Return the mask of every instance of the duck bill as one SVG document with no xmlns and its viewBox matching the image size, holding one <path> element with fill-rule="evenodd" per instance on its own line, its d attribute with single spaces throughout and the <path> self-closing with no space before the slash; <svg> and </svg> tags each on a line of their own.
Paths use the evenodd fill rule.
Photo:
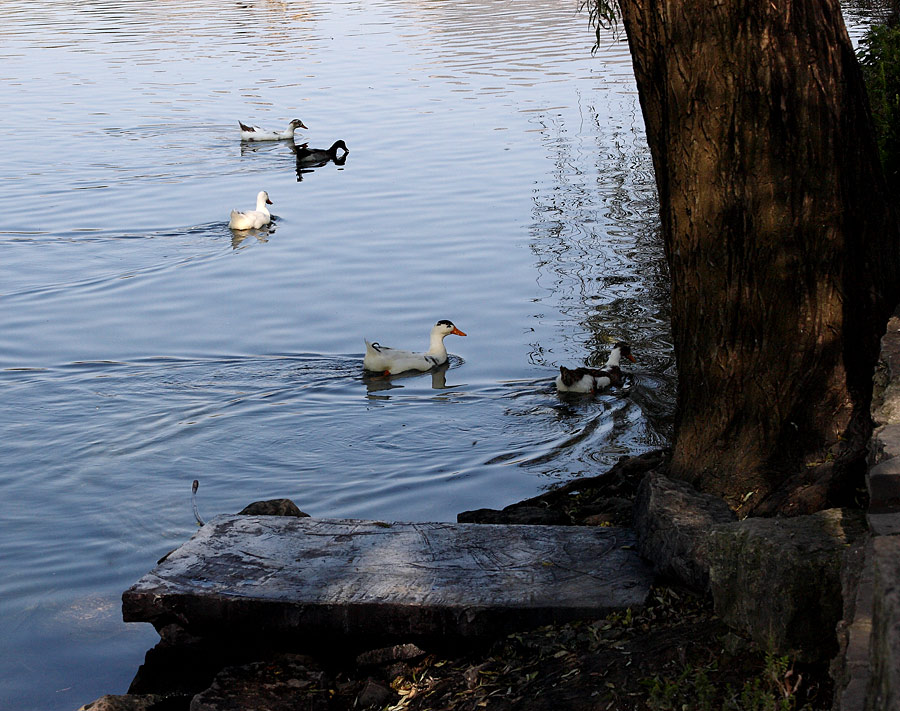
<svg viewBox="0 0 900 711">
<path fill-rule="evenodd" d="M 269 199 L 267 197 L 266 203 L 269 204 L 273 204 L 273 202 Z"/>
<path fill-rule="evenodd" d="M 466 336 L 467 334 L 458 329 L 459 328 L 454 327 L 451 333 L 460 336 Z"/>
<path fill-rule="evenodd" d="M 630 354 L 626 354 L 626 356 L 632 363 L 636 363 L 636 361 L 633 355 L 629 353 Z"/>
</svg>

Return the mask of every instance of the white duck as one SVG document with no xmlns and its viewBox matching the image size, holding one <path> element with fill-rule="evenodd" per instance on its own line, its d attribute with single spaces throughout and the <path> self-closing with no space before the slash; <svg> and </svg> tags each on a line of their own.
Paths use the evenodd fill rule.
<svg viewBox="0 0 900 711">
<path fill-rule="evenodd" d="M 631 361 L 635 362 L 628 343 L 618 341 L 614 345 L 607 362 L 602 369 L 582 368 L 570 369 L 560 365 L 560 374 L 556 379 L 557 390 L 561 392 L 594 393 L 605 389 L 613 385 L 618 385 L 622 383 L 623 377 L 619 366 L 622 355 Z"/>
<path fill-rule="evenodd" d="M 250 210 L 242 212 L 233 209 L 230 214 L 229 227 L 238 230 L 256 229 L 268 225 L 271 221 L 271 215 L 266 206 L 268 204 L 273 204 L 266 191 L 260 191 L 257 196 L 257 201 L 255 210 Z"/>
<path fill-rule="evenodd" d="M 429 351 L 423 353 L 411 352 L 382 346 L 376 342 L 365 341 L 366 349 L 363 365 L 366 370 L 386 374 L 395 374 L 411 370 L 426 371 L 446 363 L 448 359 L 447 351 L 443 341 L 446 336 L 453 334 L 461 336 L 467 336 L 464 332 L 460 331 L 451 321 L 442 319 L 437 322 L 431 330 Z"/>
<path fill-rule="evenodd" d="M 282 131 L 266 131 L 256 126 L 248 126 L 239 121 L 239 125 L 241 130 L 241 140 L 248 141 L 275 141 L 279 140 L 292 139 L 296 128 L 308 129 L 300 119 L 293 119 L 289 124 L 286 130 Z"/>
</svg>

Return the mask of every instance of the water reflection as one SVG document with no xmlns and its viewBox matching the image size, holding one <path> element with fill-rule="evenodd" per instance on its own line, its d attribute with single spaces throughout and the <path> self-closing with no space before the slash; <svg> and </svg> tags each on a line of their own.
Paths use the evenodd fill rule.
<svg viewBox="0 0 900 711">
<path fill-rule="evenodd" d="M 423 378 L 430 375 L 431 379 L 431 389 L 436 390 L 444 390 L 460 386 L 448 386 L 446 380 L 447 371 L 451 366 L 451 359 L 443 364 L 432 369 L 426 373 L 411 371 L 392 375 L 374 374 L 366 371 L 362 377 L 370 397 L 375 393 L 405 387 L 397 381 L 412 378 Z M 453 356 L 453 360 L 457 366 L 461 364 L 462 360 Z"/>
<path fill-rule="evenodd" d="M 268 242 L 268 237 L 275 232 L 276 226 L 273 215 L 273 220 L 269 225 L 259 228 L 244 230 L 231 229 L 231 241 L 232 249 L 235 250 L 246 248 L 248 244 L 243 244 L 248 238 L 253 237 L 257 243 L 263 244 Z"/>
<path fill-rule="evenodd" d="M 891 15 L 893 3 L 889 0 L 844 0 L 841 4 L 846 26 L 852 43 L 856 48 L 871 24 L 885 24 Z"/>
<path fill-rule="evenodd" d="M 314 172 L 315 168 L 322 167 L 331 162 L 338 166 L 344 166 L 350 151 L 342 139 L 334 142 L 330 148 L 324 149 L 310 148 L 308 143 L 293 144 L 289 146 L 295 157 L 295 162 L 297 181 L 301 183 L 304 175 Z"/>
<path fill-rule="evenodd" d="M 545 148 L 554 165 L 551 185 L 534 196 L 531 248 L 539 259 L 540 281 L 551 292 L 563 315 L 559 328 L 567 331 L 564 353 L 534 349 L 531 360 L 554 367 L 571 363 L 597 367 L 603 365 L 612 344 L 621 339 L 632 342 L 640 371 L 666 374 L 660 383 L 667 398 L 673 399 L 674 383 L 669 377 L 672 364 L 668 320 L 668 276 L 656 218 L 657 201 L 650 159 L 642 133 L 635 129 L 641 120 L 632 111 L 619 111 L 612 122 L 597 105 L 585 104 L 578 113 L 579 128 L 572 127 L 563 112 L 540 113 L 534 118 L 542 132 Z M 595 159 L 583 161 L 586 140 Z"/>
<path fill-rule="evenodd" d="M 240 155 L 244 157 L 255 155 L 278 155 L 282 154 L 286 156 L 294 153 L 294 146 L 293 142 L 285 141 L 261 142 L 239 141 Z"/>
</svg>

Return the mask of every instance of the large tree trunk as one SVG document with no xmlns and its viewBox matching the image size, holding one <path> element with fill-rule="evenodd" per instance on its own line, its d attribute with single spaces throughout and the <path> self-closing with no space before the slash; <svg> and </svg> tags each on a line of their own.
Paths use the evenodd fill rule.
<svg viewBox="0 0 900 711">
<path fill-rule="evenodd" d="M 621 0 L 658 186 L 663 231 L 672 284 L 672 321 L 678 370 L 678 398 L 672 472 L 705 490 L 721 494 L 736 508 L 753 513 L 800 513 L 850 501 L 862 480 L 866 442 L 871 432 L 870 408 L 872 375 L 887 317 L 899 298 L 900 262 L 897 224 L 886 198 L 862 78 L 836 0 Z"/>
</svg>

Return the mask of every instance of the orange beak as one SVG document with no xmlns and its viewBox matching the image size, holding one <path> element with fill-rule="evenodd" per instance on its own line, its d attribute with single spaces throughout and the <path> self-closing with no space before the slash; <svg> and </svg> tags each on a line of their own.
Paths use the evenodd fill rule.
<svg viewBox="0 0 900 711">
<path fill-rule="evenodd" d="M 273 202 L 269 199 L 267 197 L 266 203 L 269 204 L 273 204 Z"/>
<path fill-rule="evenodd" d="M 451 332 L 451 334 L 453 334 L 461 336 L 465 336 L 468 335 L 457 328 L 455 326 Z"/>
<path fill-rule="evenodd" d="M 625 356 L 633 363 L 637 362 L 636 361 L 633 355 L 629 353 Z"/>
</svg>

